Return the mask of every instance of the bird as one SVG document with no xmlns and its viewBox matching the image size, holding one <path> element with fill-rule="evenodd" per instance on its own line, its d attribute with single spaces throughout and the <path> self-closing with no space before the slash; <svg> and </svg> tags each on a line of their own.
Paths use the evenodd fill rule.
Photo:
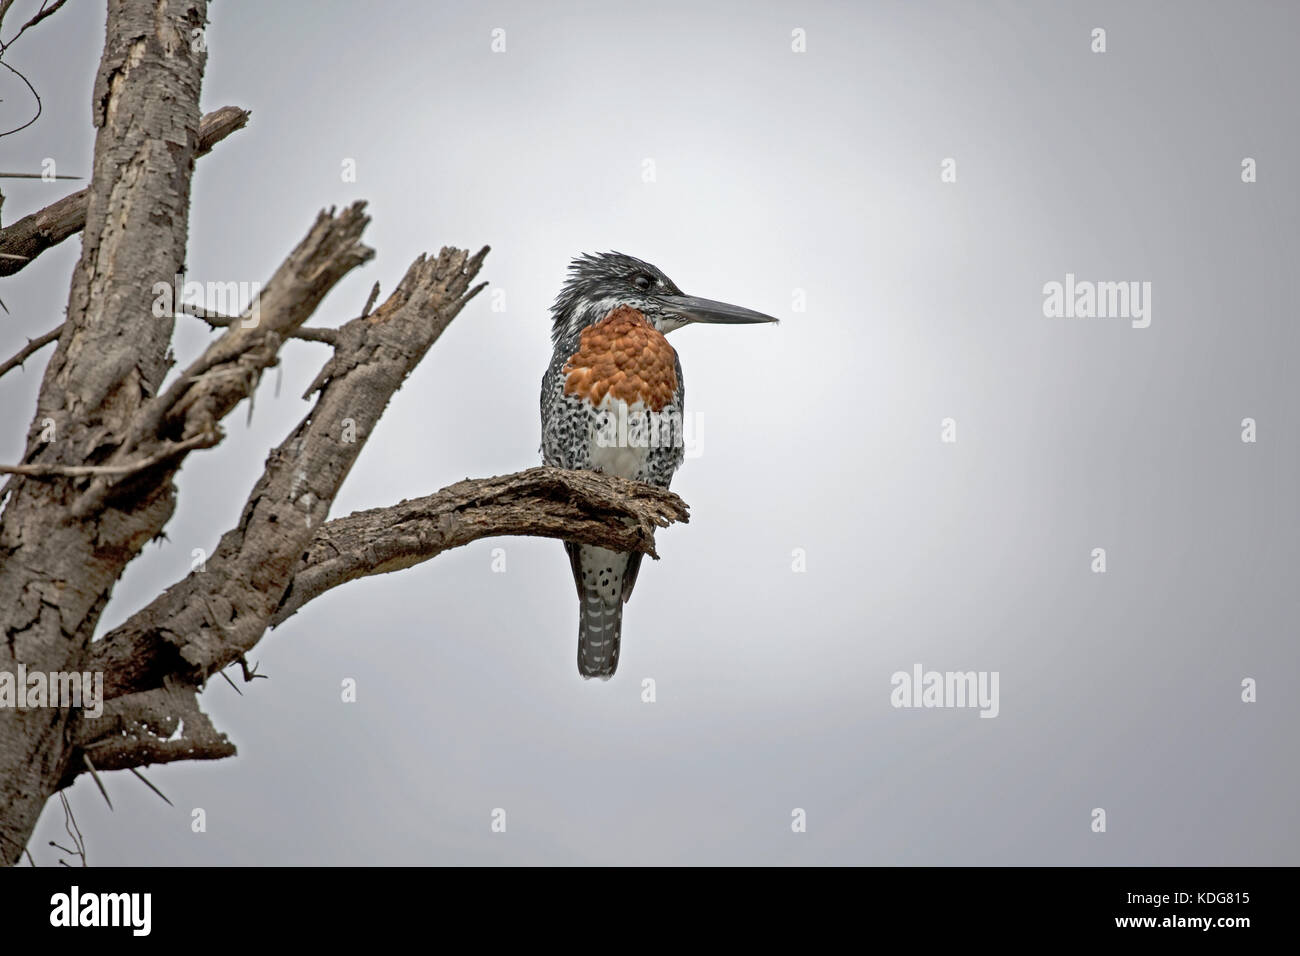
<svg viewBox="0 0 1300 956">
<path fill-rule="evenodd" d="M 657 266 L 623 253 L 582 254 L 571 261 L 566 280 L 552 307 L 552 355 L 541 383 L 542 463 L 561 468 L 600 472 L 668 488 L 684 457 L 683 420 L 685 390 L 680 358 L 665 336 L 672 331 L 694 323 L 735 325 L 779 322 L 772 316 L 723 302 L 687 295 Z M 577 666 L 581 677 L 609 680 L 616 671 L 620 653 L 623 606 L 631 596 L 641 564 L 642 553 L 620 553 L 592 545 L 564 541 L 579 599 Z"/>
</svg>

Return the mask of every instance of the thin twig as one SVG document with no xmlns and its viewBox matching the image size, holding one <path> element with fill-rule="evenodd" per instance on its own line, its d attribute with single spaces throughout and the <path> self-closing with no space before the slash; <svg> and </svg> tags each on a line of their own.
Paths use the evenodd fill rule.
<svg viewBox="0 0 1300 956">
<path fill-rule="evenodd" d="M 0 377 L 15 367 L 22 366 L 25 360 L 38 350 L 48 344 L 57 340 L 62 330 L 63 325 L 43 335 L 31 340 L 11 358 L 0 364 Z"/>
<path fill-rule="evenodd" d="M 187 315 L 204 320 L 214 328 L 227 328 L 243 320 L 243 317 L 229 316 L 189 303 L 181 303 L 177 310 Z M 326 328 L 297 328 L 284 334 L 291 338 L 324 343 L 334 345 L 337 341 L 337 330 Z"/>
<path fill-rule="evenodd" d="M 179 443 L 169 443 L 157 452 L 144 459 L 117 465 L 87 466 L 39 465 L 0 465 L 0 472 L 31 477 L 62 477 L 117 476 L 127 475 L 150 468 L 186 451 L 215 445 L 220 438 L 213 432 L 205 432 Z"/>
<path fill-rule="evenodd" d="M 23 34 L 26 30 L 36 25 L 59 10 L 68 0 L 56 0 L 53 6 L 46 7 L 47 0 L 43 0 L 36 14 L 23 25 L 8 43 L 0 42 L 0 59 L 8 50 Z M 0 65 L 14 73 L 28 87 L 36 101 L 37 107 L 36 114 L 26 123 L 13 129 L 0 133 L 0 137 L 17 132 L 33 124 L 40 116 L 43 110 L 41 99 L 35 88 L 21 72 L 0 60 Z M 12 4 L 12 0 L 0 7 L 0 20 Z M 55 177 L 59 178 L 72 178 L 70 177 Z"/>
<path fill-rule="evenodd" d="M 46 8 L 46 0 L 43 1 L 36 14 L 23 25 L 8 44 L 0 42 L 0 53 L 4 52 L 10 46 L 19 39 L 26 30 L 35 26 L 56 12 L 65 4 L 68 0 L 56 0 L 53 6 Z M 3 5 L 6 11 L 12 5 L 12 1 Z M 0 19 L 4 14 L 0 12 Z"/>
<path fill-rule="evenodd" d="M 0 137 L 2 137 L 16 133 L 34 124 L 39 118 L 43 110 L 42 101 L 37 91 L 24 74 L 0 59 L 0 66 L 8 70 L 18 77 L 28 89 L 36 100 L 37 109 L 33 117 L 26 122 L 9 130 L 0 133 Z"/>
<path fill-rule="evenodd" d="M 85 867 L 87 863 L 84 838 L 77 824 L 65 791 L 60 791 L 59 795 L 65 815 L 65 830 L 73 844 L 72 848 L 64 847 L 53 840 L 49 840 L 49 845 L 71 855 L 79 856 L 81 860 L 81 866 Z M 64 860 L 59 859 L 60 866 L 72 866 Z"/>
</svg>

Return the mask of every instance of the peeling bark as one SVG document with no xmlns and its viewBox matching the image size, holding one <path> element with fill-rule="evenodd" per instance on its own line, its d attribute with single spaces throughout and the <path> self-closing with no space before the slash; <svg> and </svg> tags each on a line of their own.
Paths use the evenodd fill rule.
<svg viewBox="0 0 1300 956">
<path fill-rule="evenodd" d="M 408 568 L 478 539 L 503 535 L 546 537 L 595 545 L 619 551 L 645 553 L 656 559 L 654 530 L 690 518 L 686 504 L 674 493 L 648 484 L 593 473 L 538 467 L 516 474 L 457 483 L 427 497 L 360 512 L 328 522 L 314 536 L 273 619 L 272 626 L 279 625 L 309 601 L 351 580 Z"/>
<path fill-rule="evenodd" d="M 153 317 L 148 296 L 152 280 L 172 278 L 183 267 L 187 234 L 190 174 L 198 146 L 198 97 L 206 55 L 189 44 L 190 31 L 205 24 L 207 0 L 114 0 L 109 5 L 105 48 L 96 83 L 94 118 L 98 131 L 81 258 L 72 277 L 65 330 L 45 373 L 23 460 L 25 464 L 96 465 L 127 434 L 132 417 L 156 390 L 165 372 L 173 320 Z M 67 520 L 81 479 L 14 477 L 0 522 L 0 621 L 3 625 L 0 670 L 15 671 L 18 665 L 45 672 L 79 670 L 96 623 L 122 570 L 173 513 L 171 483 L 143 488 L 128 510 L 80 523 Z M 0 709 L 0 843 L 5 861 L 15 861 L 44 803 L 62 777 L 69 757 L 70 710 L 56 708 L 29 710 Z"/>
<path fill-rule="evenodd" d="M 180 674 L 196 685 L 218 670 L 241 658 L 261 637 L 275 613 L 302 554 L 327 517 L 329 507 L 391 397 L 455 315 L 482 286 L 468 289 L 487 250 L 472 258 L 459 249 L 444 249 L 437 259 L 417 258 L 396 290 L 377 311 L 343 325 L 336 354 L 325 366 L 307 394 L 318 393 L 313 409 L 268 457 L 265 473 L 250 493 L 237 526 L 225 534 L 203 570 L 192 572 L 103 639 L 99 660 L 108 655 L 121 664 L 106 675 L 106 692 L 115 695 L 131 687 L 149 686 L 166 674 Z"/>
<path fill-rule="evenodd" d="M 277 627 L 312 599 L 353 580 L 408 568 L 478 539 L 496 536 L 538 536 L 593 544 L 621 551 L 639 551 L 655 557 L 654 530 L 689 518 L 687 506 L 672 492 L 643 483 L 592 473 L 538 466 L 516 474 L 458 482 L 430 496 L 356 513 L 321 524 L 312 534 L 268 623 Z M 188 666 L 177 643 L 179 637 L 168 616 L 179 604 L 179 595 L 169 603 L 155 602 L 93 645 L 89 669 L 105 674 L 105 695 L 109 700 L 153 689 Z M 192 573 L 186 580 L 196 584 L 208 571 Z M 228 608 L 224 600 L 212 594 L 213 607 Z M 197 600 L 191 590 L 186 600 Z"/>
</svg>

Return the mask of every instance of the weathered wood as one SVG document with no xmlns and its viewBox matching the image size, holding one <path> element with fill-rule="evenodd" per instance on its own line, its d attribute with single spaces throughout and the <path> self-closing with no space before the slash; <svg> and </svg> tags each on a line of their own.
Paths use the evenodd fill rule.
<svg viewBox="0 0 1300 956">
<path fill-rule="evenodd" d="M 646 484 L 594 473 L 537 467 L 516 474 L 458 482 L 432 495 L 386 507 L 362 511 L 324 523 L 313 532 L 268 623 L 276 627 L 311 600 L 350 581 L 410 567 L 481 538 L 497 536 L 539 536 L 603 546 L 613 550 L 645 552 L 655 557 L 654 530 L 689 518 L 688 507 L 675 493 Z M 105 674 L 104 694 L 110 700 L 156 687 L 176 673 L 179 649 L 174 641 L 175 629 L 166 614 L 180 602 L 168 606 L 155 602 L 94 645 L 89 669 Z"/>
<path fill-rule="evenodd" d="M 237 525 L 224 536 L 201 572 L 192 572 L 98 642 L 98 661 L 114 661 L 105 677 L 105 692 L 117 696 L 131 688 L 155 686 L 164 676 L 179 675 L 196 684 L 241 657 L 260 639 L 278 608 L 304 550 L 326 520 L 331 503 L 392 396 L 456 314 L 484 286 L 470 287 L 487 249 L 472 257 L 462 250 L 444 249 L 436 259 L 418 258 L 392 295 L 372 315 L 352 320 L 340 329 L 339 344 L 307 394 L 318 393 L 314 407 L 267 459 L 266 471 L 251 492 Z"/>
<path fill-rule="evenodd" d="M 189 43 L 191 32 L 206 23 L 207 0 L 112 0 L 91 110 L 97 133 L 81 257 L 72 277 L 66 329 L 44 375 L 23 464 L 93 465 L 126 434 L 133 416 L 156 391 L 166 370 L 173 320 L 153 316 L 148 295 L 153 279 L 166 280 L 180 272 L 185 260 L 191 172 L 198 145 L 198 99 L 206 54 Z M 67 521 L 79 478 L 41 479 L 14 476 L 0 521 L 0 670 L 15 671 L 18 664 L 48 673 L 78 669 L 108 596 L 124 568 L 172 514 L 171 482 L 142 489 L 129 511 L 91 522 Z M 68 709 L 2 710 L 0 720 L 0 861 L 15 862 L 48 796 L 53 793 L 70 757 Z"/>
<path fill-rule="evenodd" d="M 271 623 L 275 627 L 319 595 L 355 579 L 414 566 L 447 551 L 483 538 L 508 535 L 546 537 L 595 545 L 619 551 L 645 553 L 657 559 L 653 535 L 657 528 L 689 520 L 688 506 L 672 491 L 618 477 L 537 466 L 516 474 L 458 482 L 432 495 L 387 507 L 363 511 L 328 522 L 317 532 L 294 573 L 292 583 Z"/>
<path fill-rule="evenodd" d="M 108 771 L 183 760 L 218 759 L 236 755 L 236 747 L 213 724 L 199 706 L 197 696 L 192 688 L 170 683 L 166 686 L 106 703 L 103 715 L 93 722 L 83 720 L 76 726 L 74 743 L 75 751 L 90 755 L 99 771 Z M 68 786 L 85 767 L 81 762 L 71 763 L 61 786 Z"/>
<path fill-rule="evenodd" d="M 133 420 L 128 434 L 116 449 L 108 464 L 123 465 L 173 441 L 184 441 L 209 432 L 244 399 L 252 396 L 262 372 L 276 362 L 283 339 L 308 319 L 326 295 L 349 272 L 373 258 L 374 251 L 358 241 L 370 219 L 364 214 L 365 202 L 356 202 L 336 216 L 333 209 L 320 213 L 308 233 L 276 271 L 257 298 L 256 315 L 249 313 L 247 328 L 243 322 L 232 324 L 160 395 L 149 402 Z M 80 521 L 97 512 L 113 487 L 106 478 L 97 478 L 75 503 L 70 514 Z"/>
</svg>

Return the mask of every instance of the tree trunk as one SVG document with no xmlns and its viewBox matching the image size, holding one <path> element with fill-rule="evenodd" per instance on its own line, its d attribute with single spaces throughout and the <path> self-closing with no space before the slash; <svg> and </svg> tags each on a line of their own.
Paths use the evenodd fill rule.
<svg viewBox="0 0 1300 956">
<path fill-rule="evenodd" d="M 96 461 L 124 437 L 132 417 L 163 380 L 173 320 L 152 315 L 152 281 L 170 281 L 184 266 L 192 169 L 200 117 L 198 101 L 206 54 L 190 42 L 192 33 L 206 24 L 206 0 L 111 0 L 105 47 L 94 90 L 93 119 L 98 130 L 81 257 L 72 277 L 66 324 L 44 378 L 23 461 L 66 464 Z M 14 477 L 0 524 L 0 606 L 5 636 L 0 669 L 51 672 L 80 670 L 97 621 L 123 568 L 163 526 L 173 511 L 172 487 L 156 487 L 125 511 L 108 512 L 92 523 L 67 520 L 77 491 L 73 480 L 44 481 Z M 5 860 L 16 861 L 46 799 L 66 773 L 71 712 L 55 708 L 0 711 L 0 834 Z"/>
</svg>

